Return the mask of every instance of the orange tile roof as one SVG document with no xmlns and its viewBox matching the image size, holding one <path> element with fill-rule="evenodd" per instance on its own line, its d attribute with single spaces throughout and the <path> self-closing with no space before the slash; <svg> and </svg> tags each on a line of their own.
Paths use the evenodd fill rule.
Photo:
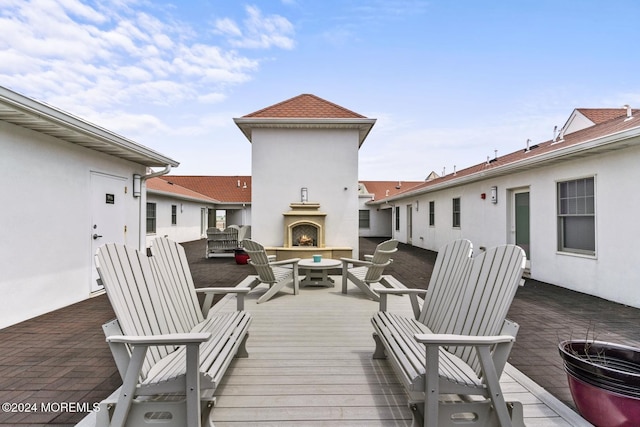
<svg viewBox="0 0 640 427">
<path fill-rule="evenodd" d="M 375 200 L 393 196 L 423 183 L 425 181 L 360 181 L 361 184 L 364 184 L 368 192 L 373 195 Z"/>
<path fill-rule="evenodd" d="M 400 198 L 404 193 L 423 192 L 428 192 L 429 188 L 447 183 L 455 185 L 457 181 L 461 181 L 466 177 L 483 172 L 496 171 L 504 166 L 516 164 L 534 156 L 538 156 L 560 150 L 619 132 L 636 128 L 640 130 L 640 111 L 634 109 L 634 115 L 632 119 L 626 120 L 626 113 L 620 116 L 596 125 L 564 135 L 564 139 L 555 142 L 551 140 L 531 146 L 530 152 L 525 151 L 524 147 L 517 151 L 483 162 L 462 170 L 435 179 L 404 190 L 395 197 Z M 381 198 L 374 201 L 369 203 L 380 203 Z M 394 196 L 390 196 L 384 199 L 394 198 Z"/>
<path fill-rule="evenodd" d="M 190 176 L 166 175 L 161 178 L 167 181 L 180 185 L 217 200 L 222 203 L 251 203 L 251 176 Z"/>
<path fill-rule="evenodd" d="M 155 177 L 147 180 L 146 185 L 148 190 L 167 193 L 171 193 L 180 196 L 214 203 L 219 202 L 212 198 L 185 187 L 176 184 L 159 177 Z"/>
<path fill-rule="evenodd" d="M 577 110 L 590 120 L 595 124 L 600 124 L 608 121 L 622 116 L 626 116 L 626 108 L 578 108 Z M 636 114 L 639 110 L 634 110 L 632 114 Z"/>
<path fill-rule="evenodd" d="M 243 116 L 246 118 L 252 117 L 257 118 L 366 118 L 366 117 L 333 103 L 311 94 L 302 94 L 297 96 Z"/>
</svg>

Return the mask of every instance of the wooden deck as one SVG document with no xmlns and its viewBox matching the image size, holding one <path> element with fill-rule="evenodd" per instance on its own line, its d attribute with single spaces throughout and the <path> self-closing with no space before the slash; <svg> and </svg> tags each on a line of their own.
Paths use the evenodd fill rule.
<svg viewBox="0 0 640 427">
<path fill-rule="evenodd" d="M 255 302 L 266 289 L 265 285 L 258 286 L 247 298 L 246 309 L 254 316 L 247 345 L 250 358 L 234 360 L 217 392 L 217 403 L 211 414 L 211 421 L 218 426 L 410 426 L 411 414 L 407 406 L 405 394 L 390 365 L 385 360 L 372 360 L 374 345 L 370 318 L 379 305 L 368 299 L 354 286 L 350 286 L 348 296 L 340 292 L 339 277 L 336 277 L 336 288 L 302 288 L 299 295 L 293 297 L 291 286 L 261 305 Z M 507 400 L 518 400 L 524 404 L 525 422 L 526 426 L 586 426 L 590 425 L 575 413 L 510 365 L 501 380 Z M 389 310 L 411 313 L 408 299 L 404 297 L 390 297 Z M 214 307 L 222 311 L 235 310 L 235 297 L 227 297 Z"/>
</svg>

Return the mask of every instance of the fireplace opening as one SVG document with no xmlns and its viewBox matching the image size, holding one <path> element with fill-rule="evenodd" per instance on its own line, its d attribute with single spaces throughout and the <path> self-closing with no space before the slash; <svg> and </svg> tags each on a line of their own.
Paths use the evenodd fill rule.
<svg viewBox="0 0 640 427">
<path fill-rule="evenodd" d="M 325 248 L 325 221 L 326 213 L 319 211 L 320 204 L 307 202 L 305 203 L 290 203 L 291 210 L 283 213 L 284 217 L 284 236 L 283 243 L 285 248 L 298 247 L 310 247 Z"/>
<path fill-rule="evenodd" d="M 292 246 L 311 246 L 313 247 L 318 246 L 318 227 L 311 224 L 302 224 L 292 227 L 291 233 L 292 239 Z"/>
</svg>

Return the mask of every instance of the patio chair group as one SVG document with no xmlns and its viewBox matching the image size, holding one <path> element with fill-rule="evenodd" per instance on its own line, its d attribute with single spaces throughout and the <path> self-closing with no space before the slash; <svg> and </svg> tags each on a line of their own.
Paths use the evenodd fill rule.
<svg viewBox="0 0 640 427">
<path fill-rule="evenodd" d="M 289 268 L 269 257 L 260 244 L 245 239 L 244 246 L 258 275 L 234 288 L 195 288 L 183 246 L 164 238 L 153 241 L 151 256 L 121 245 L 108 244 L 98 249 L 95 259 L 97 268 L 117 319 L 102 326 L 124 384 L 101 404 L 96 423 L 104 426 L 145 425 L 154 420 L 168 426 L 199 426 L 206 424 L 215 399 L 214 393 L 233 357 L 248 357 L 245 346 L 252 317 L 244 308 L 244 296 L 259 284 L 266 283 L 270 288 L 257 299 L 264 302 L 283 289 L 286 283 L 293 282 L 294 295 L 298 293 L 298 259 L 288 260 Z M 380 309 L 372 318 L 376 347 L 373 357 L 388 359 L 407 391 L 415 425 L 436 426 L 459 425 L 461 420 L 469 425 L 522 425 L 522 406 L 517 402 L 506 403 L 498 382 L 519 327 L 505 318 L 522 275 L 524 252 L 516 246 L 506 245 L 493 248 L 473 257 L 471 243 L 465 240 L 452 242 L 439 251 L 428 290 L 399 289 L 385 281 L 382 274 L 397 249 L 398 242 L 392 240 L 381 244 L 366 261 L 343 259 L 343 293 L 347 290 L 347 279 L 361 289 L 366 297 L 379 301 Z M 409 293 L 415 317 L 407 318 L 387 310 L 388 295 Z M 237 311 L 220 313 L 210 309 L 215 293 L 237 295 Z M 206 293 L 202 308 L 198 303 L 197 293 Z M 460 395 L 458 399 L 441 399 L 444 394 Z"/>
</svg>

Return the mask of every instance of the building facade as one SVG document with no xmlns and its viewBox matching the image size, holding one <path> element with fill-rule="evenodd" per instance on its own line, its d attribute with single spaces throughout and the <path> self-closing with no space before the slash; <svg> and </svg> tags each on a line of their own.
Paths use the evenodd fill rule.
<svg viewBox="0 0 640 427">
<path fill-rule="evenodd" d="M 640 225 L 635 219 L 635 211 L 640 202 L 633 189 L 640 175 L 640 119 L 636 110 L 580 110 L 575 111 L 553 140 L 525 147 L 515 152 L 427 182 L 398 195 L 370 202 L 370 206 L 392 209 L 393 237 L 400 241 L 431 250 L 437 250 L 452 239 L 466 238 L 474 242 L 474 250 L 506 243 L 519 244 L 527 253 L 529 271 L 532 278 L 617 302 L 640 308 L 640 293 L 632 284 L 640 281 L 640 271 L 635 264 L 638 251 L 635 243 L 640 233 Z"/>
<path fill-rule="evenodd" d="M 5 209 L 0 209 L 0 284 L 0 328 L 5 327 L 82 300 L 101 290 L 98 284 L 92 256 L 100 245 L 109 242 L 123 243 L 138 248 L 144 245 L 144 232 L 146 197 L 142 187 L 148 167 L 177 167 L 178 162 L 124 138 L 54 108 L 0 87 L 0 164 L 7 182 L 2 191 L 2 204 Z"/>
</svg>

